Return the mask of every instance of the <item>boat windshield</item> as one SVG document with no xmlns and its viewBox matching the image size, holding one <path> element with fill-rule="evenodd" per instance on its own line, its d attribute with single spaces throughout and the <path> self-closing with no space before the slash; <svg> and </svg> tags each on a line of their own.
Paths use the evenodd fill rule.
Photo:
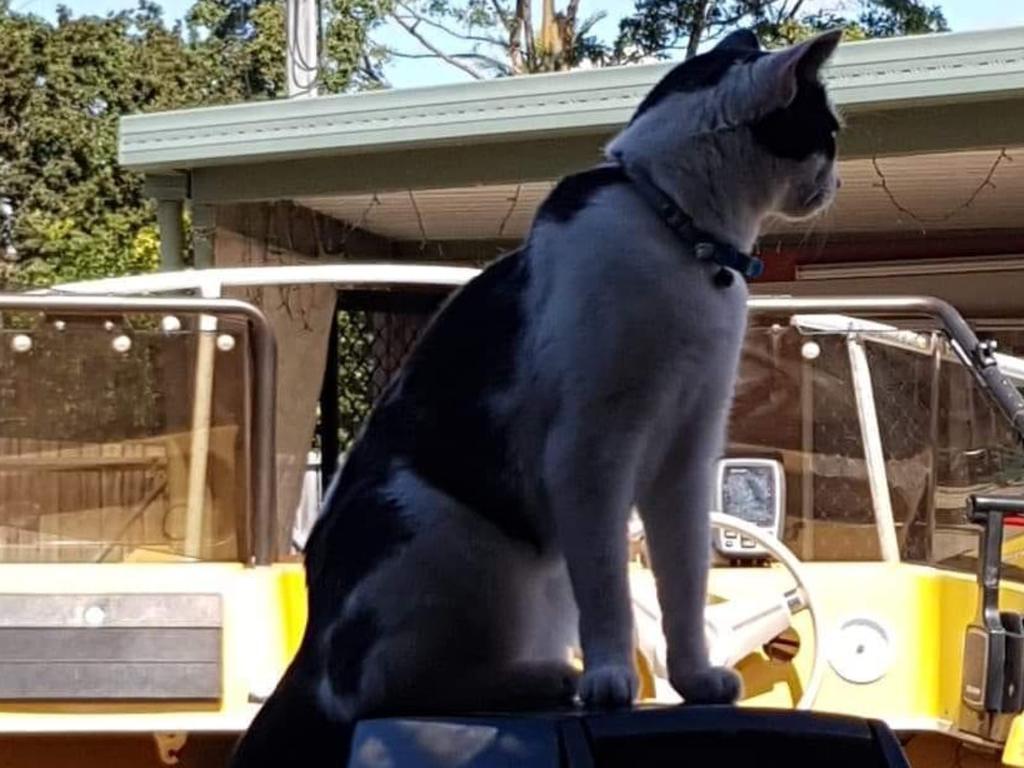
<svg viewBox="0 0 1024 768">
<path fill-rule="evenodd" d="M 0 314 L 0 562 L 97 563 L 244 559 L 249 481 L 248 325 L 241 319 L 221 318 L 200 333 L 198 315 L 79 312 L 68 314 L 5 311 Z"/>
<path fill-rule="evenodd" d="M 781 463 L 786 484 L 783 540 L 804 561 L 856 561 L 894 558 L 975 572 L 977 552 L 977 528 L 966 523 L 966 500 L 970 494 L 1017 495 L 1024 492 L 1024 460 L 1018 435 L 955 353 L 946 335 L 921 324 L 908 327 L 835 315 L 797 315 L 769 322 L 754 316 L 747 336 L 729 431 L 729 457 L 768 458 Z M 1021 528 L 1008 528 L 1004 549 L 1005 577 L 1024 580 L 1024 538 L 1018 539 Z M 1009 326 L 990 334 L 1002 339 L 1001 352 L 1021 346 L 1024 335 Z M 1024 381 L 1010 374 L 1009 379 L 1021 388 Z"/>
<path fill-rule="evenodd" d="M 972 494 L 1021 494 L 1024 470 L 1020 439 L 1004 412 L 1023 411 L 1024 358 L 1024 322 L 982 329 L 1000 342 L 999 368 L 1011 384 L 988 385 L 1005 403 L 998 408 L 957 351 L 978 339 L 950 306 L 920 297 L 814 299 L 754 297 L 729 429 L 728 458 L 771 460 L 772 476 L 785 485 L 781 537 L 805 561 L 900 560 L 975 571 L 978 530 L 966 522 L 966 499 Z M 2 429 L 0 500 L 16 500 L 5 505 L 1 523 L 29 542 L 6 552 L 73 552 L 91 537 L 101 542 L 89 557 L 188 556 L 184 540 L 180 449 L 189 443 L 198 337 L 190 325 L 171 335 L 154 326 L 131 329 L 132 349 L 120 353 L 111 346 L 118 333 L 92 320 L 89 329 L 33 325 L 38 342 L 30 354 L 15 351 L 17 329 L 6 330 L 0 346 L 0 369 L 15 385 L 0 392 L 5 414 L 16 414 Z M 338 365 L 337 449 L 342 457 L 387 378 L 376 374 L 396 370 L 437 303 L 401 309 L 389 303 L 351 307 L 344 298 L 375 287 L 394 298 L 431 286 L 439 298 L 476 273 L 468 268 L 385 264 L 335 264 L 312 266 L 225 269 L 124 278 L 63 288 L 124 294 L 239 287 L 256 292 L 279 285 L 331 285 L 338 290 L 337 347 L 329 364 Z M 245 434 L 243 355 L 218 351 L 204 519 L 203 557 L 234 557 L 242 481 L 216 467 L 243 467 Z M 110 466 L 91 457 L 143 451 L 141 445 L 155 445 L 164 469 Z M 1004 553 L 1006 577 L 1024 581 L 1024 529 L 1008 527 Z M 59 450 L 84 463 L 80 466 L 23 463 Z M 146 472 L 166 479 L 128 482 Z M 63 542 L 40 550 L 43 537 Z M 54 447 L 55 434 L 70 445 Z M 124 505 L 131 511 L 103 512 Z"/>
</svg>

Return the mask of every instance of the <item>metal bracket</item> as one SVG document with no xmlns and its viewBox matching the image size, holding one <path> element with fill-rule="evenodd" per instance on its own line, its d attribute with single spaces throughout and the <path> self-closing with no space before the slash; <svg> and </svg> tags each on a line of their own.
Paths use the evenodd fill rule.
<svg viewBox="0 0 1024 768">
<path fill-rule="evenodd" d="M 979 340 L 977 346 L 972 351 L 972 355 L 980 368 L 987 368 L 996 365 L 997 361 L 995 356 L 999 345 L 995 339 L 988 338 Z"/>
<path fill-rule="evenodd" d="M 1013 630 L 1019 622 L 1012 622 L 1008 632 L 1007 622 L 1000 613 L 998 605 L 1004 520 L 1008 517 L 1024 517 L 1024 497 L 989 497 L 973 495 L 968 498 L 967 514 L 969 521 L 983 527 L 980 535 L 977 578 L 978 584 L 978 610 L 975 620 L 967 629 L 965 637 L 962 697 L 964 704 L 977 712 L 997 713 L 1015 711 L 1012 704 L 1020 699 L 1019 690 L 1022 681 L 1009 676 L 1019 674 L 1020 659 L 1019 634 Z M 1008 659 L 1007 651 L 1018 657 Z"/>
<path fill-rule="evenodd" d="M 159 760 L 164 765 L 177 765 L 180 761 L 180 753 L 187 743 L 188 737 L 188 732 L 154 732 L 153 736 Z"/>
</svg>

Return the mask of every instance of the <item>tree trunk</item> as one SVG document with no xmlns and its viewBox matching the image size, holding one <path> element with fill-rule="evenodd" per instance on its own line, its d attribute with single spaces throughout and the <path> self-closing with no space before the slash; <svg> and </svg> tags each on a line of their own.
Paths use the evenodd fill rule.
<svg viewBox="0 0 1024 768">
<path fill-rule="evenodd" d="M 580 0 L 570 0 L 566 7 L 565 12 L 559 15 L 559 32 L 561 39 L 563 55 L 563 62 L 567 69 L 579 63 L 575 59 L 576 34 L 578 19 L 578 12 Z"/>
<path fill-rule="evenodd" d="M 509 25 L 509 33 L 508 56 L 511 69 L 513 74 L 520 74 L 527 70 L 526 57 L 524 50 L 524 36 L 525 32 L 524 17 L 528 10 L 529 3 L 524 0 L 517 0 L 514 14 Z"/>
<path fill-rule="evenodd" d="M 544 69 L 550 71 L 558 69 L 562 54 L 562 42 L 557 15 L 555 9 L 554 0 L 543 0 L 543 8 L 542 23 L 540 33 L 540 44 L 544 61 Z"/>
<path fill-rule="evenodd" d="M 706 27 L 707 11 L 711 0 L 699 0 L 695 5 L 692 19 L 689 31 L 689 36 L 686 53 L 686 59 L 689 59 L 696 55 L 701 40 Z"/>
</svg>

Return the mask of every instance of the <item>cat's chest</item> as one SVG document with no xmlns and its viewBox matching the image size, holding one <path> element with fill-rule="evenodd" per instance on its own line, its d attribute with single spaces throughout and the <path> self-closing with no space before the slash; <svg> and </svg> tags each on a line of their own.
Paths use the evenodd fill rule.
<svg viewBox="0 0 1024 768">
<path fill-rule="evenodd" d="M 731 358 L 740 342 L 746 325 L 747 288 L 737 276 L 732 285 L 724 286 L 716 285 L 711 271 L 702 264 L 697 267 L 665 279 L 671 280 L 669 295 L 660 312 L 648 319 L 648 329 L 662 340 L 666 354 L 677 356 L 681 366 L 701 361 L 712 366 L 718 357 Z"/>
<path fill-rule="evenodd" d="M 731 390 L 731 383 L 736 371 L 747 323 L 746 303 L 748 293 L 745 285 L 738 276 L 732 286 L 722 287 L 712 285 L 710 276 L 706 273 L 694 275 L 676 291 L 671 308 L 666 308 L 657 319 L 650 318 L 647 331 L 654 340 L 653 354 L 658 357 L 658 367 L 666 373 L 662 381 L 666 389 L 663 396 L 665 422 L 672 422 L 679 411 L 685 411 L 692 407 L 695 392 L 714 390 Z M 700 285 L 696 280 L 705 280 L 706 284 Z"/>
</svg>

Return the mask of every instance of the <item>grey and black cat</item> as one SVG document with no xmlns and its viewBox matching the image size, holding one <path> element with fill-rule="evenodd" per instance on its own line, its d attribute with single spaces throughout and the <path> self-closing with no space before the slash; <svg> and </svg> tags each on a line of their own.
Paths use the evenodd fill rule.
<svg viewBox="0 0 1024 768">
<path fill-rule="evenodd" d="M 827 33 L 781 52 L 763 52 L 750 32 L 736 32 L 708 52 L 674 68 L 647 96 L 628 125 L 607 147 L 608 163 L 564 179 L 542 204 L 523 247 L 495 262 L 446 303 L 376 407 L 333 485 L 306 548 L 309 622 L 297 657 L 237 748 L 235 766 L 342 764 L 354 719 L 368 714 L 551 706 L 568 701 L 578 686 L 565 651 L 578 637 L 586 663 L 577 691 L 585 707 L 625 706 L 635 698 L 632 619 L 627 573 L 627 520 L 634 505 L 642 515 L 664 616 L 670 681 L 687 702 L 732 702 L 741 690 L 734 672 L 709 666 L 703 628 L 709 542 L 710 472 L 721 451 L 745 321 L 747 288 L 734 269 L 752 267 L 748 254 L 767 216 L 806 217 L 830 204 L 839 183 L 835 168 L 837 122 L 818 73 L 839 42 L 839 33 Z"/>
</svg>

